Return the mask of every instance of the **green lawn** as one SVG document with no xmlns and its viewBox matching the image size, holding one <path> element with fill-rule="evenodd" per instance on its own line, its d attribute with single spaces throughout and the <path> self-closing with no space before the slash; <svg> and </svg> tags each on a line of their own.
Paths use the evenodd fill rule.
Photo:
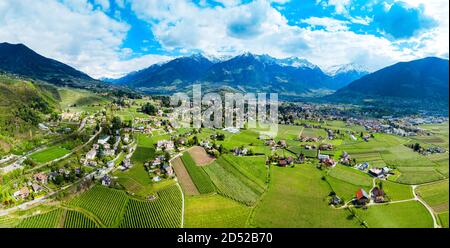
<svg viewBox="0 0 450 248">
<path fill-rule="evenodd" d="M 375 206 L 371 206 L 366 209 L 356 209 L 355 211 L 358 216 L 366 221 L 369 227 L 374 228 L 433 228 L 433 221 L 431 215 L 421 203 L 417 201 L 409 201 L 400 203 L 381 205 Z"/>
<path fill-rule="evenodd" d="M 31 159 L 37 163 L 46 163 L 53 160 L 61 157 L 69 153 L 70 153 L 70 151 L 64 148 L 56 146 L 53 146 L 38 152 L 34 153 L 29 156 L 30 158 Z"/>
<path fill-rule="evenodd" d="M 234 201 L 219 195 L 199 195 L 201 196 L 186 197 L 185 202 L 185 227 L 192 228 L 241 228 L 246 227 L 246 222 L 250 212 L 250 208 L 247 207 Z"/>
</svg>

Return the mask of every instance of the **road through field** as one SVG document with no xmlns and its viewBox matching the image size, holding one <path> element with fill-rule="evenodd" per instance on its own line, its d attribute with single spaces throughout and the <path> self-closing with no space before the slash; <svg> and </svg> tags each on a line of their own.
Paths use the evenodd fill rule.
<svg viewBox="0 0 450 248">
<path fill-rule="evenodd" d="M 434 225 L 434 228 L 441 228 L 441 227 L 437 222 L 435 214 L 433 209 L 422 199 L 417 195 L 416 190 L 417 186 L 420 186 L 418 185 L 412 185 L 413 194 L 416 200 L 418 201 L 423 205 L 424 205 L 427 210 L 428 210 L 432 217 Z"/>
</svg>

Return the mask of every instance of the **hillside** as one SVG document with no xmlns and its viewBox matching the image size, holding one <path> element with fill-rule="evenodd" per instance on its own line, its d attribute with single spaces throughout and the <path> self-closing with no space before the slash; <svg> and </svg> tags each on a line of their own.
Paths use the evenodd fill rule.
<svg viewBox="0 0 450 248">
<path fill-rule="evenodd" d="M 35 83 L 10 75 L 0 74 L 0 153 L 7 151 L 12 148 L 11 145 L 16 143 L 23 139 L 32 139 L 32 131 L 37 129 L 36 126 L 43 120 L 44 116 L 50 114 L 59 108 L 59 94 L 55 87 L 42 83 Z"/>
<path fill-rule="evenodd" d="M 353 82 L 347 86 L 337 91 L 333 97 L 362 96 L 385 97 L 395 97 L 419 99 L 428 99 L 438 101 L 448 101 L 449 79 L 449 61 L 434 57 L 427 58 L 406 62 L 401 62 L 385 68 L 365 76 Z"/>
<path fill-rule="evenodd" d="M 86 86 L 99 84 L 99 81 L 93 79 L 86 74 L 58 61 L 44 57 L 35 52 L 23 44 L 0 43 L 0 70 L 7 73 L 19 75 L 48 82 L 60 86 L 65 86 L 86 87 Z"/>
</svg>

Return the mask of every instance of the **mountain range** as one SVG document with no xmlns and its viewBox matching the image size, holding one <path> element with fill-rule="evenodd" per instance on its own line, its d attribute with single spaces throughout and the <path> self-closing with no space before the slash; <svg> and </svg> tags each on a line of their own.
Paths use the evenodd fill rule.
<svg viewBox="0 0 450 248">
<path fill-rule="evenodd" d="M 438 106 L 445 106 L 448 110 L 449 70 L 448 59 L 431 57 L 405 62 L 401 62 L 370 73 L 363 66 L 351 64 L 329 68 L 326 71 L 304 59 L 295 57 L 280 59 L 274 58 L 268 55 L 258 55 L 246 53 L 233 57 L 216 58 L 199 54 L 174 59 L 168 62 L 155 64 L 145 69 L 131 73 L 119 79 L 103 79 L 109 83 L 93 79 L 86 74 L 55 60 L 41 56 L 24 45 L 18 44 L 0 43 L 0 73 L 22 76 L 27 78 L 50 83 L 57 86 L 68 86 L 88 88 L 94 85 L 107 89 L 120 88 L 126 90 L 130 88 L 154 94 L 168 94 L 178 91 L 190 91 L 192 83 L 201 83 L 203 88 L 207 91 L 222 90 L 230 90 L 244 92 L 276 92 L 287 100 L 308 97 L 316 97 L 320 95 L 325 95 L 321 100 L 333 102 L 355 102 L 367 99 L 376 99 L 387 102 L 386 99 L 400 99 L 413 102 L 419 102 L 423 106 L 438 102 Z"/>
<path fill-rule="evenodd" d="M 166 63 L 156 64 L 142 70 L 131 73 L 119 79 L 106 81 L 118 84 L 125 85 L 145 91 L 155 93 L 168 93 L 174 90 L 186 90 L 194 83 L 200 83 L 207 88 L 217 89 L 230 88 L 245 92 L 253 92 L 257 91 L 274 92 L 284 95 L 308 95 L 323 91 L 329 92 L 344 86 L 369 72 L 356 66 L 352 68 L 348 65 L 329 75 L 323 71 L 317 66 L 304 59 L 295 57 L 281 59 L 277 59 L 267 55 L 257 55 L 249 53 L 245 53 L 234 57 L 222 59 L 213 58 L 198 53 L 191 56 L 177 58 Z"/>
</svg>

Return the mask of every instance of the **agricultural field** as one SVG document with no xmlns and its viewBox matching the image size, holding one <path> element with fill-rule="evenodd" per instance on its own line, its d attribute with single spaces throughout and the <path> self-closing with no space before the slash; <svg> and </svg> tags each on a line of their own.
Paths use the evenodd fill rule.
<svg viewBox="0 0 450 248">
<path fill-rule="evenodd" d="M 214 161 L 214 158 L 208 154 L 206 152 L 204 148 L 199 146 L 194 146 L 188 150 L 188 152 L 194 161 L 198 166 L 204 166 Z"/>
<path fill-rule="evenodd" d="M 255 209 L 250 220 L 250 225 L 254 227 L 348 227 L 356 228 L 362 226 L 356 218 L 353 218 L 350 212 L 344 209 L 334 209 L 328 206 L 327 197 L 332 190 L 326 182 L 321 179 L 324 175 L 323 171 L 317 169 L 311 165 L 305 164 L 289 168 L 272 167 L 271 181 L 267 192 L 265 193 Z"/>
<path fill-rule="evenodd" d="M 262 188 L 266 187 L 268 179 L 268 166 L 265 165 L 265 160 L 266 160 L 265 156 L 235 156 L 226 154 L 221 157 L 241 173 L 251 180 L 257 184 Z"/>
<path fill-rule="evenodd" d="M 247 220 L 250 214 L 251 209 L 232 200 L 216 194 L 217 195 L 205 195 L 186 197 L 185 206 L 185 227 L 190 228 L 240 228 L 247 227 Z"/>
<path fill-rule="evenodd" d="M 53 146 L 38 152 L 34 153 L 29 156 L 32 160 L 39 164 L 46 163 L 48 162 L 56 159 L 62 157 L 67 154 L 71 152 L 70 151 L 64 148 L 57 146 Z"/>
<path fill-rule="evenodd" d="M 101 223 L 107 227 L 114 227 L 118 225 L 121 217 L 124 211 L 127 204 L 128 198 L 124 191 L 122 191 L 106 188 L 102 186 L 94 186 L 94 187 L 73 199 L 67 204 L 75 209 L 79 208 L 83 210 L 87 211 L 96 217 Z"/>
<path fill-rule="evenodd" d="M 28 217 L 20 221 L 20 223 L 16 226 L 19 228 L 58 228 L 61 222 L 63 211 L 62 209 L 56 209 L 58 210 L 53 210 L 43 214 L 39 214 L 34 216 Z"/>
<path fill-rule="evenodd" d="M 84 214 L 80 212 L 72 210 L 68 210 L 66 213 L 64 221 L 64 228 L 97 228 L 98 226 L 96 223 Z"/>
<path fill-rule="evenodd" d="M 219 193 L 225 196 L 242 203 L 251 206 L 255 204 L 264 190 L 256 184 L 251 181 L 243 175 L 238 171 L 224 159 L 220 159 L 204 168 L 205 170 L 217 188 Z"/>
<path fill-rule="evenodd" d="M 417 187 L 416 190 L 417 195 L 423 199 L 436 213 L 448 212 L 449 208 L 449 181 L 447 180 L 438 182 Z"/>
<path fill-rule="evenodd" d="M 365 220 L 368 226 L 372 228 L 433 228 L 433 220 L 426 208 L 422 204 L 417 201 L 408 201 L 406 202 L 371 206 L 366 209 L 356 209 L 355 212 L 357 216 Z"/>
<path fill-rule="evenodd" d="M 124 228 L 170 228 L 181 227 L 182 198 L 180 189 L 175 184 L 157 192 L 157 199 L 150 201 L 146 201 L 134 199 L 131 198 L 128 202 L 124 216 L 120 223 L 119 227 Z"/>
<path fill-rule="evenodd" d="M 381 182 L 382 184 L 382 188 L 390 201 L 397 201 L 410 199 L 414 198 L 413 192 L 412 191 L 412 187 L 409 185 L 401 184 L 385 180 Z M 378 182 L 377 184 L 379 186 L 380 186 Z"/>
<path fill-rule="evenodd" d="M 188 152 L 185 152 L 181 157 L 182 160 L 184 165 L 193 181 L 196 187 L 201 194 L 206 194 L 210 193 L 215 192 L 215 188 L 211 180 L 208 175 L 203 169 L 203 167 L 198 166 Z"/>
<path fill-rule="evenodd" d="M 171 161 L 171 165 L 173 166 L 177 179 L 181 186 L 185 195 L 196 195 L 200 194 L 188 172 L 185 167 L 180 157 L 177 157 Z"/>
</svg>

